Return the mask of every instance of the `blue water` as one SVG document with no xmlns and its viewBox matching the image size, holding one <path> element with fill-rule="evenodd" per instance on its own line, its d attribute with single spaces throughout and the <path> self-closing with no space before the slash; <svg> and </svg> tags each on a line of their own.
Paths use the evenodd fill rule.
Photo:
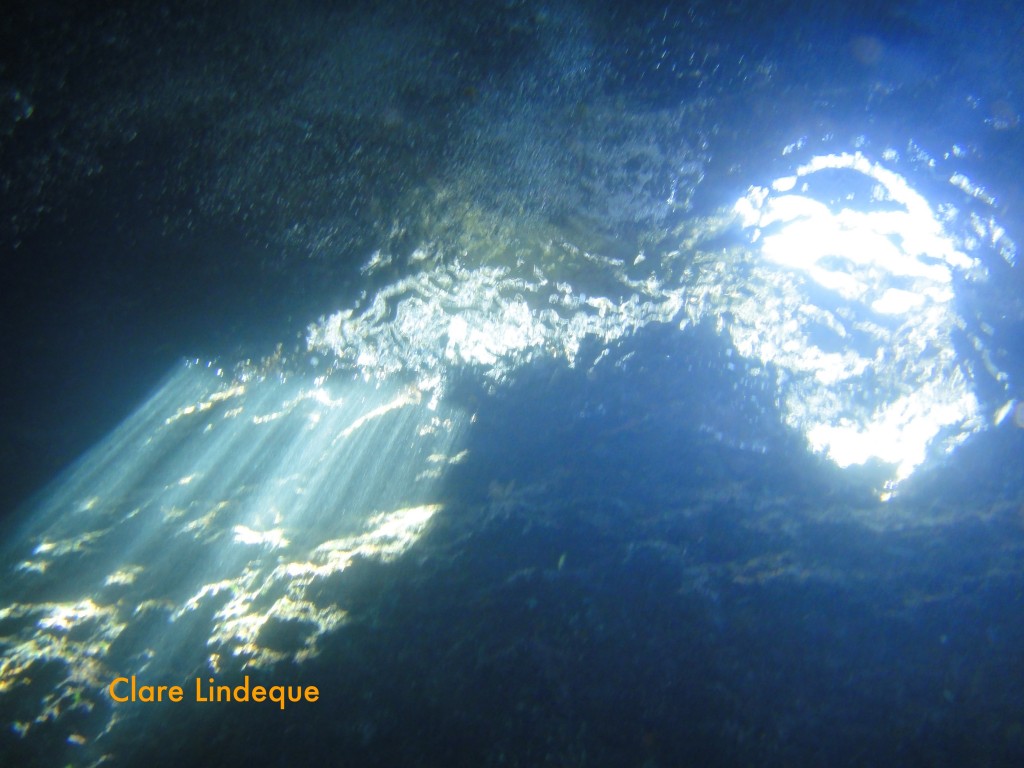
<svg viewBox="0 0 1024 768">
<path fill-rule="evenodd" d="M 0 232 L 4 255 L 0 635 L 0 765 L 678 766 L 683 765 L 1010 766 L 1024 764 L 1024 302 L 1016 243 L 1024 241 L 1022 11 L 1005 3 L 582 4 L 566 3 L 223 4 L 19 5 L 0 27 Z M 897 175 L 928 202 L 944 232 L 977 266 L 951 271 L 949 315 L 907 360 L 926 359 L 948 340 L 952 363 L 903 381 L 877 360 L 878 377 L 821 394 L 785 361 L 743 356 L 744 291 L 760 290 L 759 238 L 729 219 L 735 202 L 819 157 L 856 152 Z M 856 414 L 938 383 L 970 393 L 978 418 L 947 421 L 914 473 L 894 484 L 892 467 L 874 459 L 845 468 L 812 445 L 795 413 L 847 398 Z M 906 328 L 812 282 L 803 295 L 857 332 L 807 331 L 812 347 L 873 357 L 880 327 Z M 236 686 L 246 674 L 261 685 L 318 685 L 319 701 L 287 706 L 189 701 L 196 676 Z M 186 686 L 184 703 L 112 702 L 108 683 L 130 674 L 147 683 Z M 877 188 L 867 175 L 856 189 L 806 181 L 834 215 Z M 344 334 L 323 342 L 336 312 L 350 312 Z M 922 289 L 897 273 L 894 288 Z"/>
</svg>

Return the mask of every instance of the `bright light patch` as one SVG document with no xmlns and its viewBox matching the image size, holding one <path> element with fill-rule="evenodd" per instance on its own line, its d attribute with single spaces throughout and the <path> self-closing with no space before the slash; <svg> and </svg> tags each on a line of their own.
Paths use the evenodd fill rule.
<svg viewBox="0 0 1024 768">
<path fill-rule="evenodd" d="M 947 451 L 981 426 L 978 403 L 956 358 L 951 336 L 960 321 L 954 308 L 953 272 L 978 268 L 977 262 L 957 249 L 928 204 L 903 178 L 857 153 L 818 157 L 768 187 L 754 187 L 734 208 L 759 250 L 752 262 L 751 299 L 734 306 L 735 320 L 728 329 L 739 351 L 790 372 L 793 377 L 784 396 L 787 423 L 805 434 L 811 447 L 845 467 L 877 460 L 893 466 L 893 483 L 907 478 L 925 459 L 937 438 Z M 853 191 L 864 188 L 869 180 L 871 193 L 858 197 Z"/>
</svg>

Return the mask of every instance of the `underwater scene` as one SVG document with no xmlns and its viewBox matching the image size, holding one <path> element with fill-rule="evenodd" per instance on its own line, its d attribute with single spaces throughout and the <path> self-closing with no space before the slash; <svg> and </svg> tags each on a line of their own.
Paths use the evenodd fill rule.
<svg viewBox="0 0 1024 768">
<path fill-rule="evenodd" d="M 0 514 L 0 766 L 338 765 L 359 767 L 1024 766 L 1024 275 L 1024 7 L 1002 0 L 639 2 L 346 2 L 239 0 L 96 4 L 16 1 L 0 20 L 0 240 L 4 269 Z"/>
</svg>

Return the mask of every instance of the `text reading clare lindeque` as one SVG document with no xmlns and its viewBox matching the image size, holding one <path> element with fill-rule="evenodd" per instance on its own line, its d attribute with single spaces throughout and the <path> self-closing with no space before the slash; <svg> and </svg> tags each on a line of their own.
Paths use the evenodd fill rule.
<svg viewBox="0 0 1024 768">
<path fill-rule="evenodd" d="M 108 687 L 109 696 L 118 703 L 137 702 L 147 703 L 166 702 L 178 703 L 186 700 L 186 687 L 194 690 L 194 697 L 190 700 L 199 703 L 256 703 L 269 702 L 284 710 L 286 705 L 304 702 L 313 703 L 319 699 L 320 693 L 317 686 L 279 685 L 250 685 L 249 676 L 245 676 L 242 683 L 234 686 L 217 684 L 213 678 L 196 678 L 193 686 L 140 684 L 134 675 L 127 677 L 116 677 Z"/>
</svg>

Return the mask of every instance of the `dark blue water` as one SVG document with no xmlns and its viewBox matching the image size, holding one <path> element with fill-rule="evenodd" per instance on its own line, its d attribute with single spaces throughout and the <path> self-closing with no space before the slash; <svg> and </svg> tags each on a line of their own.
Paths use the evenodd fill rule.
<svg viewBox="0 0 1024 768">
<path fill-rule="evenodd" d="M 652 322 L 611 343 L 588 339 L 575 366 L 547 354 L 495 381 L 476 366 L 452 367 L 443 401 L 473 418 L 464 435 L 465 459 L 446 467 L 432 493 L 445 505 L 418 541 L 392 560 L 363 556 L 318 584 L 316 599 L 346 611 L 347 621 L 318 640 L 315 657 L 247 669 L 206 635 L 217 603 L 185 616 L 196 640 L 162 659 L 167 683 L 212 674 L 208 655 L 223 651 L 223 680 L 318 685 L 320 701 L 283 710 L 252 704 L 112 704 L 104 685 L 111 674 L 142 674 L 171 611 L 132 618 L 109 647 L 82 650 L 100 666 L 95 679 L 76 680 L 62 654 L 40 646 L 27 673 L 13 651 L 40 627 L 29 607 L 78 600 L 75 565 L 35 577 L 20 567 L 40 540 L 24 538 L 40 508 L 37 494 L 139 408 L 182 359 L 201 359 L 230 373 L 255 360 L 270 380 L 324 374 L 333 363 L 305 349 L 306 327 L 339 308 L 371 304 L 374 294 L 415 271 L 427 242 L 441 261 L 521 266 L 538 231 L 607 257 L 661 265 L 693 225 L 813 154 L 862 150 L 876 161 L 895 148 L 900 169 L 932 203 L 960 206 L 960 236 L 990 217 L 1016 242 L 1024 242 L 1024 14 L 1009 3 L 843 3 L 429 4 L 120 3 L 98 12 L 62 2 L 18 6 L 0 26 L 0 236 L 3 246 L 1 510 L 6 533 L 0 625 L 0 765 L 151 765 L 562 766 L 802 765 L 1013 766 L 1024 762 L 1024 432 L 1012 417 L 990 426 L 999 405 L 1024 398 L 1024 279 L 991 242 L 977 246 L 989 279 L 956 278 L 961 326 L 953 340 L 988 424 L 947 456 L 933 456 L 888 505 L 878 500 L 887 469 L 874 463 L 841 471 L 789 426 L 777 392 L 787 373 L 742 358 L 716 323 Z M 202 561 L 188 537 L 169 536 L 153 568 L 182 602 Z M 596 297 L 617 290 L 605 273 L 566 260 L 564 278 Z M 269 621 L 259 641 L 288 655 L 305 641 L 297 622 Z M 83 545 L 81 579 L 133 542 Z M 952 172 L 967 174 L 992 202 L 950 190 Z M 140 588 L 108 604 L 127 615 L 154 595 Z M 89 645 L 90 623 L 51 635 Z M 388 267 L 360 271 L 376 250 L 394 255 Z M 700 247 L 732 248 L 735 231 Z M 361 373 L 338 366 L 339 387 Z M 227 529 L 202 542 L 215 552 Z"/>
</svg>

